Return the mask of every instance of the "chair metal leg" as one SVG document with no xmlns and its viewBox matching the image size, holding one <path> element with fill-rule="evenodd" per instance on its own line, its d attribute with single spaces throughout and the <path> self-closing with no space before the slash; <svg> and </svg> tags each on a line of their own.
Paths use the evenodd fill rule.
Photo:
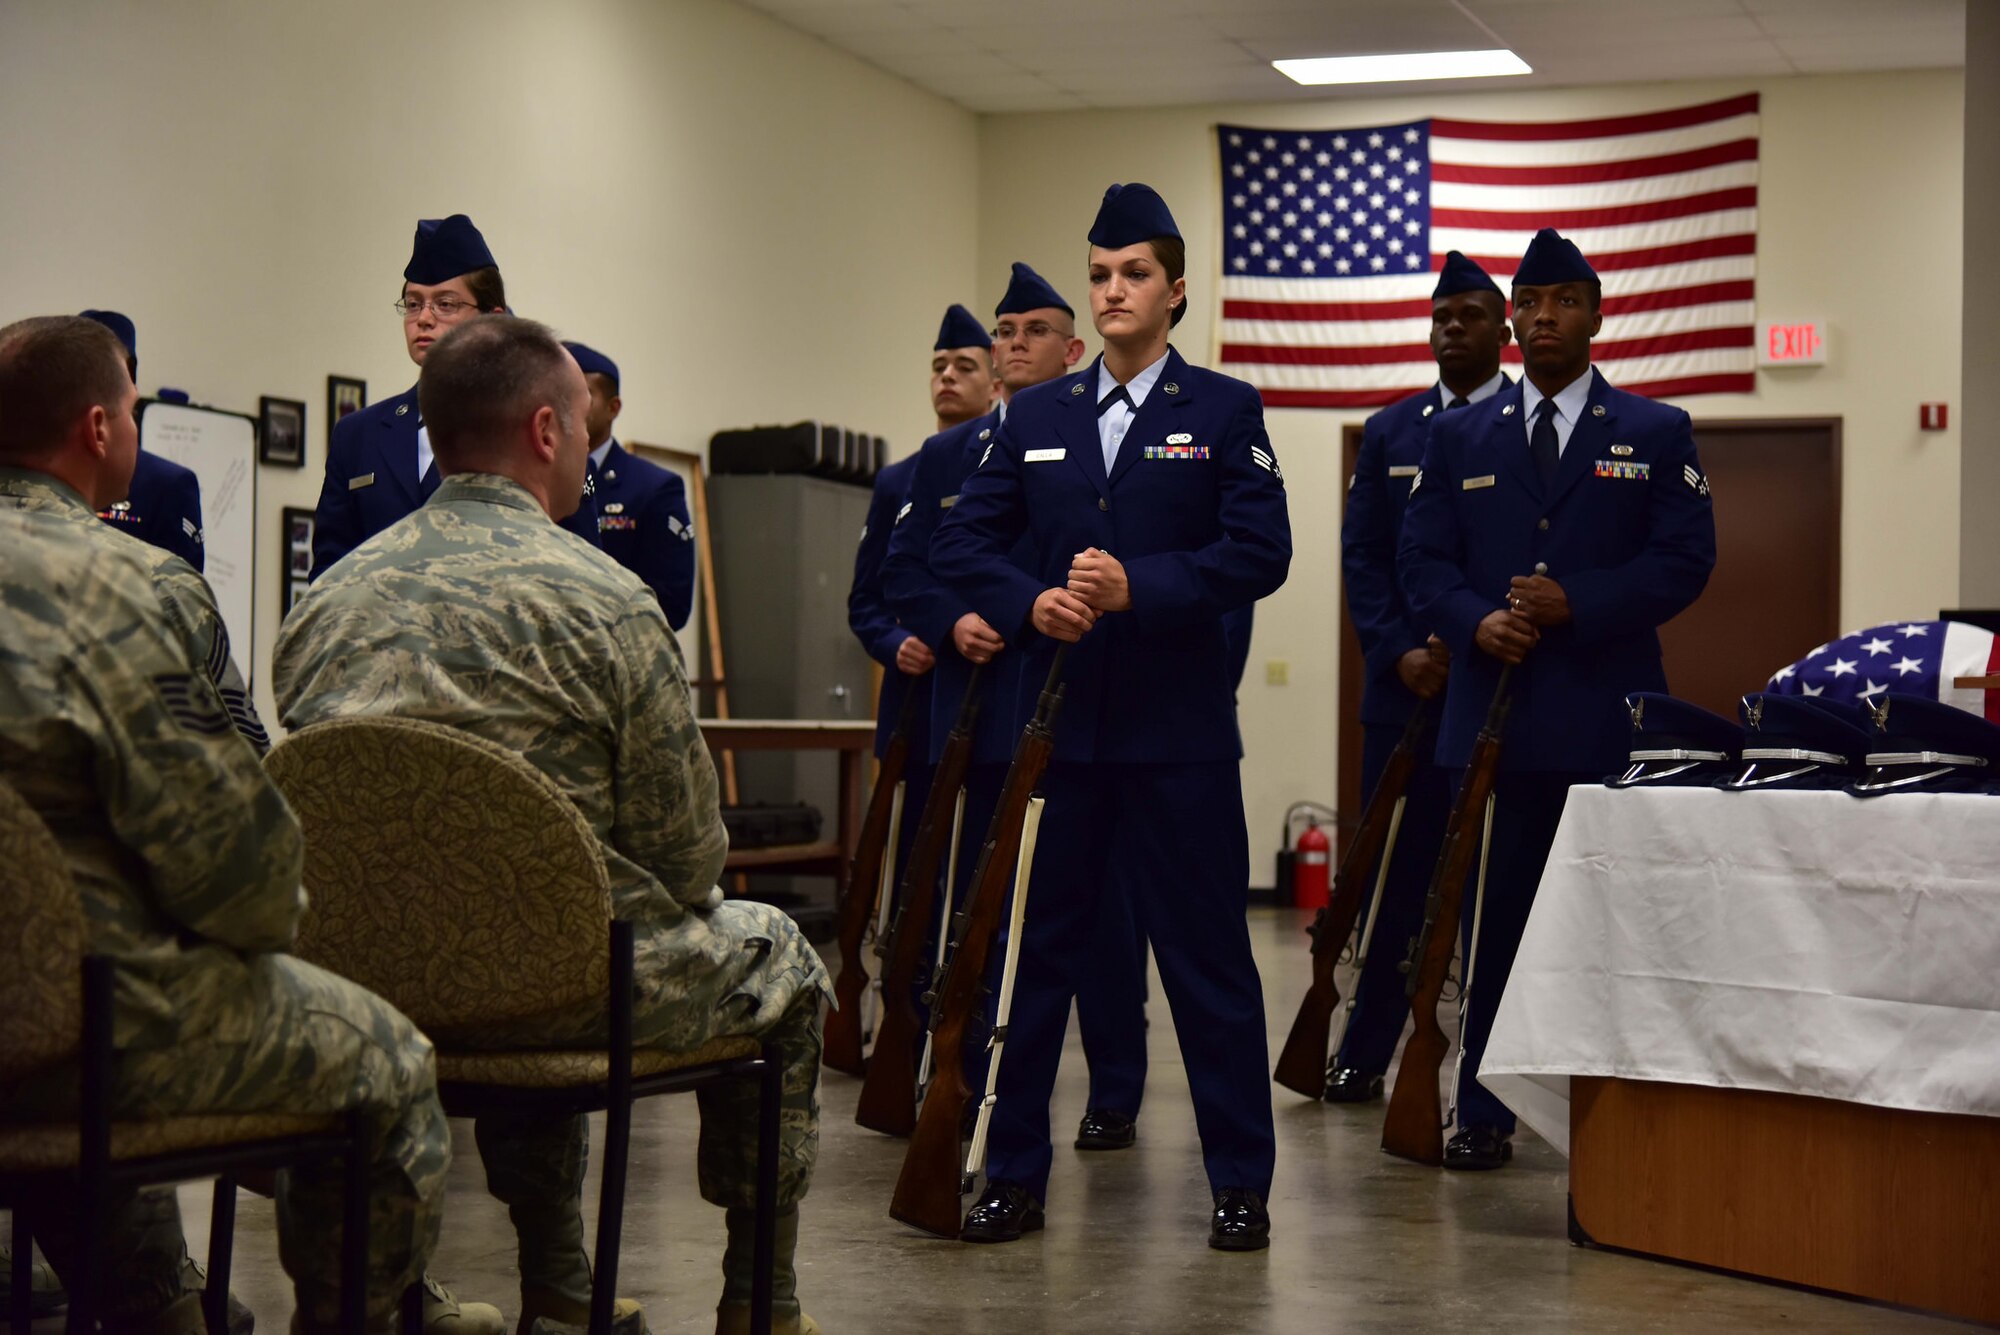
<svg viewBox="0 0 2000 1335">
<path fill-rule="evenodd" d="M 12 1236 L 12 1255 L 10 1269 L 10 1335 L 29 1335 L 32 1323 L 32 1229 L 31 1212 L 24 1199 L 16 1203 L 13 1209 L 11 1224 Z"/>
<path fill-rule="evenodd" d="M 345 1335 L 364 1335 L 366 1319 L 369 1249 L 371 1148 L 367 1116 L 357 1109 L 348 1114 L 348 1147 L 344 1156 L 343 1225 L 340 1288 L 341 1328 Z"/>
<path fill-rule="evenodd" d="M 211 1213 L 207 1285 L 202 1298 L 203 1319 L 208 1335 L 227 1335 L 228 1301 L 233 1255 L 233 1237 L 237 1200 L 237 1183 L 233 1177 L 224 1174 L 215 1181 Z"/>
<path fill-rule="evenodd" d="M 80 1050 L 80 1139 L 78 1209 L 79 1223 L 74 1276 L 67 1277 L 70 1302 L 66 1329 L 73 1335 L 94 1335 L 97 1296 L 101 1290 L 101 1241 L 108 1225 L 112 1075 L 113 1067 L 112 1030 L 113 965 L 107 957 L 89 956 L 83 961 L 83 1032 Z"/>
<path fill-rule="evenodd" d="M 776 1048 L 765 1046 L 759 1071 L 758 1154 L 755 1203 L 754 1276 L 752 1296 L 751 1321 L 752 1335 L 769 1335 L 772 1329 L 780 1122 L 783 1070 Z"/>
<path fill-rule="evenodd" d="M 610 1335 L 616 1292 L 633 1104 L 631 1065 L 633 1042 L 634 929 L 630 922 L 613 920 L 610 931 L 609 1070 L 606 1133 L 589 1327 L 591 1335 Z"/>
</svg>

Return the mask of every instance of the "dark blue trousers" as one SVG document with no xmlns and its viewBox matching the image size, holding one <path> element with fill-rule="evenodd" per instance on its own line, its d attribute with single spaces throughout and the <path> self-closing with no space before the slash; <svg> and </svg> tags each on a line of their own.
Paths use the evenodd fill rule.
<svg viewBox="0 0 2000 1335">
<path fill-rule="evenodd" d="M 1571 785 L 1602 783 L 1602 774 L 1540 771 L 1502 772 L 1497 776 L 1494 792 L 1493 832 L 1476 953 L 1470 959 L 1471 978 L 1463 1025 L 1463 1062 L 1459 1071 L 1457 1121 L 1459 1127 L 1487 1126 L 1512 1134 L 1516 1117 L 1477 1081 L 1478 1070 Z M 1475 877 L 1467 882 L 1463 902 L 1461 942 L 1471 941 L 1477 884 Z"/>
<path fill-rule="evenodd" d="M 1018 1183 L 1045 1200 L 1052 1157 L 1049 1109 L 1072 1001 L 1105 969 L 1135 958 L 1130 936 L 1106 939 L 1104 896 L 1124 893 L 1158 963 L 1191 1089 L 1210 1188 L 1238 1187 L 1269 1195 L 1275 1156 L 1263 999 L 1246 923 L 1248 850 L 1237 761 L 1201 764 L 1051 765 L 1041 788 L 1047 800 L 1035 862 L 992 1132 L 989 1175 Z"/>
<path fill-rule="evenodd" d="M 1401 967 L 1421 926 L 1425 899 L 1449 814 L 1452 786 L 1449 771 L 1424 762 L 1416 769 L 1406 790 L 1407 801 L 1379 903 L 1369 953 L 1354 988 L 1354 1002 L 1338 1052 L 1337 1066 L 1383 1075 L 1393 1057 L 1410 1011 Z M 1362 762 L 1362 792 L 1372 795 L 1402 734 L 1401 726 L 1369 725 L 1365 729 Z M 1380 866 L 1368 868 L 1370 894 Z"/>
</svg>

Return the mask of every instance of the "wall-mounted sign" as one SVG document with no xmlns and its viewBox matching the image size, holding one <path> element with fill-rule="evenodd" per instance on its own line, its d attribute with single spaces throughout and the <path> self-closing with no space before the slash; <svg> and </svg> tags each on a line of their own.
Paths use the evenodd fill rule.
<svg viewBox="0 0 2000 1335">
<path fill-rule="evenodd" d="M 1759 325 L 1759 347 L 1758 362 L 1760 366 L 1816 366 L 1826 364 L 1827 330 L 1822 321 L 1800 321 L 1796 322 L 1767 322 Z"/>
</svg>

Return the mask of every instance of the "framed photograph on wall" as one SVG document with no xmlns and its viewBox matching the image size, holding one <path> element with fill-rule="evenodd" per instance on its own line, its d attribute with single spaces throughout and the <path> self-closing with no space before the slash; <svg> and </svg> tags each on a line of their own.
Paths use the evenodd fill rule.
<svg viewBox="0 0 2000 1335">
<path fill-rule="evenodd" d="M 305 424 L 306 406 L 304 402 L 263 395 L 260 399 L 259 422 L 259 458 L 261 463 L 294 468 L 303 468 L 305 461 Z"/>
<path fill-rule="evenodd" d="M 329 445 L 334 427 L 341 419 L 366 405 L 366 384 L 363 380 L 330 374 L 327 378 L 327 408 L 326 421 Z"/>
<path fill-rule="evenodd" d="M 295 507 L 284 507 L 282 511 L 283 538 L 280 619 L 287 615 L 308 589 L 313 565 L 313 544 L 315 533 L 315 510 Z"/>
</svg>

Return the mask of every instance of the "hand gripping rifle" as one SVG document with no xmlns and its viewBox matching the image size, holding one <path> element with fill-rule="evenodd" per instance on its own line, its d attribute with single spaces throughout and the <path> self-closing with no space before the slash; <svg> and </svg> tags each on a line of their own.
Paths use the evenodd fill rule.
<svg viewBox="0 0 2000 1335">
<path fill-rule="evenodd" d="M 1337 870 L 1328 904 L 1317 912 L 1311 928 L 1312 979 L 1274 1069 L 1275 1082 L 1313 1100 L 1324 1095 L 1332 1015 L 1341 998 L 1334 977 L 1335 965 L 1354 928 L 1362 908 L 1370 870 L 1381 864 L 1373 883 L 1376 903 L 1385 891 L 1387 869 L 1394 852 L 1410 779 L 1423 760 L 1419 749 L 1428 731 L 1433 706 L 1430 701 L 1420 701 L 1408 720 L 1401 737 L 1361 815 L 1357 832 Z"/>
<path fill-rule="evenodd" d="M 884 867 L 894 868 L 894 847 L 898 837 L 911 730 L 921 694 L 913 689 L 906 694 L 882 762 L 849 865 L 845 895 L 840 905 L 837 933 L 842 963 L 834 985 L 836 1008 L 827 1015 L 823 1035 L 823 1061 L 828 1067 L 857 1076 L 864 1072 L 862 1003 L 869 979 L 862 946 L 878 899 L 886 895 Z"/>
<path fill-rule="evenodd" d="M 1476 855 L 1482 852 L 1481 829 L 1493 788 L 1511 696 L 1513 666 L 1503 668 L 1454 805 L 1428 891 L 1422 927 L 1405 965 L 1414 1029 L 1402 1057 L 1384 1125 L 1382 1149 L 1401 1157 L 1436 1167 L 1443 1163 L 1443 1115 L 1438 1075 L 1450 1044 L 1436 1017 L 1457 934 L 1464 885 Z"/>
<path fill-rule="evenodd" d="M 959 1155 L 963 1111 L 973 1094 L 966 1081 L 963 1058 L 966 1029 L 980 1008 L 988 959 L 1006 898 L 1010 870 L 1019 854 L 1031 796 L 1041 780 L 1053 751 L 1053 726 L 1063 697 L 1060 679 L 1067 648 L 1057 649 L 1033 719 L 1024 727 L 980 855 L 965 912 L 958 918 L 954 946 L 944 975 L 935 990 L 931 1018 L 935 1070 L 894 1191 L 890 1211 L 893 1218 L 938 1236 L 957 1238 L 961 1226 L 960 1207 L 964 1190 Z"/>
<path fill-rule="evenodd" d="M 948 845 L 954 855 L 956 841 L 949 839 L 961 820 L 964 802 L 963 786 L 973 744 L 983 667 L 975 665 L 965 688 L 952 729 L 945 744 L 905 870 L 895 924 L 887 939 L 883 968 L 883 1009 L 855 1117 L 857 1124 L 889 1135 L 908 1136 L 917 1125 L 917 1051 L 922 1024 L 912 999 L 933 922 L 943 915 L 937 913 L 939 870 Z M 950 884 L 944 890 L 948 912 Z"/>
</svg>

